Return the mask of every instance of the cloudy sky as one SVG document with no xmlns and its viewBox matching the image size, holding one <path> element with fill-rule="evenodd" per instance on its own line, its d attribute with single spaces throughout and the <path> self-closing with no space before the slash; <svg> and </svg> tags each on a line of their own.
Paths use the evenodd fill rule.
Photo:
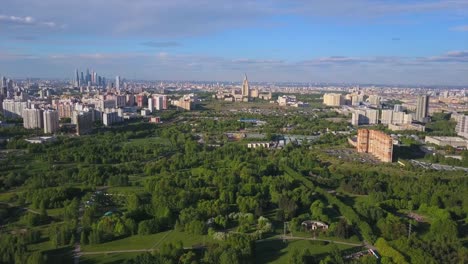
<svg viewBox="0 0 468 264">
<path fill-rule="evenodd" d="M 88 67 L 107 77 L 120 75 L 131 79 L 164 80 L 240 80 L 244 72 L 254 81 L 349 82 L 363 83 L 468 85 L 468 0 L 235 0 L 2 0 L 0 11 L 0 75 L 16 77 L 71 78 L 76 67 L 83 71 Z"/>
</svg>

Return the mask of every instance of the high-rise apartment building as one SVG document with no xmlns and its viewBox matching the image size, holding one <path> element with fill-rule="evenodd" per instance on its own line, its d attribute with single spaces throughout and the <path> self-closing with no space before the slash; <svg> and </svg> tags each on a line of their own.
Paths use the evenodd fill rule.
<svg viewBox="0 0 468 264">
<path fill-rule="evenodd" d="M 148 98 L 143 94 L 139 94 L 141 95 L 137 95 L 136 98 L 137 105 L 139 108 L 143 108 L 143 107 L 147 106 L 147 104 Z"/>
<path fill-rule="evenodd" d="M 457 123 L 456 128 L 457 135 L 467 138 L 468 138 L 468 115 L 458 115 L 456 119 Z"/>
<path fill-rule="evenodd" d="M 116 105 L 116 107 L 120 108 L 121 107 L 125 107 L 126 103 L 126 95 L 115 95 Z"/>
<path fill-rule="evenodd" d="M 103 115 L 103 123 L 105 126 L 109 126 L 113 124 L 119 123 L 123 121 L 122 117 L 120 117 L 117 111 L 114 111 L 110 112 L 104 112 Z"/>
<path fill-rule="evenodd" d="M 357 151 L 361 153 L 367 153 L 371 154 L 383 162 L 393 162 L 393 141 L 391 137 L 383 132 L 375 130 L 359 129 L 357 139 Z"/>
<path fill-rule="evenodd" d="M 391 124 L 393 119 L 393 111 L 391 110 L 382 110 L 381 117 L 381 123 L 384 124 Z"/>
<path fill-rule="evenodd" d="M 397 112 L 402 112 L 403 110 L 403 106 L 399 104 L 395 104 L 397 105 L 394 105 L 394 111 Z"/>
<path fill-rule="evenodd" d="M 167 100 L 167 95 L 153 95 L 153 106 L 155 110 L 166 110 L 167 108 L 167 104 L 168 98 Z"/>
<path fill-rule="evenodd" d="M 352 115 L 352 122 L 351 120 L 352 125 L 356 126 L 361 125 L 369 125 L 378 124 L 379 116 L 379 111 L 374 109 L 357 109 Z"/>
<path fill-rule="evenodd" d="M 152 96 L 148 98 L 148 109 L 150 113 L 154 113 L 153 112 L 155 108 L 154 103 L 155 105 L 155 100 Z"/>
<path fill-rule="evenodd" d="M 411 124 L 412 122 L 412 116 L 403 112 L 399 112 L 390 110 L 382 110 L 381 119 L 381 123 L 386 125 L 391 124 Z"/>
<path fill-rule="evenodd" d="M 131 94 L 127 94 L 126 97 L 126 106 L 134 106 L 135 104 L 135 95 Z"/>
<path fill-rule="evenodd" d="M 59 118 L 71 118 L 74 110 L 74 106 L 73 103 L 69 102 L 61 102 L 63 103 L 59 103 L 56 107 L 59 114 Z"/>
<path fill-rule="evenodd" d="M 93 125 L 93 112 L 87 111 L 74 111 L 73 114 L 72 119 L 72 123 L 76 125 L 76 134 L 79 135 L 83 135 L 88 133 L 92 131 Z"/>
<path fill-rule="evenodd" d="M 344 105 L 344 99 L 343 95 L 340 94 L 328 93 L 323 95 L 323 104 L 327 106 L 339 106 Z"/>
<path fill-rule="evenodd" d="M 57 111 L 56 110 L 52 110 L 48 109 L 50 110 L 46 110 L 43 112 L 44 132 L 46 134 L 51 134 L 57 132 L 59 129 L 59 115 Z"/>
<path fill-rule="evenodd" d="M 420 122 L 427 122 L 427 119 L 429 111 L 429 95 L 421 95 L 423 96 L 419 96 L 417 100 L 416 110 L 415 119 Z"/>
<path fill-rule="evenodd" d="M 381 100 L 380 96 L 374 95 L 370 95 L 368 99 L 369 104 L 370 104 L 374 106 L 380 106 Z"/>
<path fill-rule="evenodd" d="M 364 96 L 362 95 L 357 94 L 353 94 L 352 96 L 351 94 L 351 105 L 355 106 L 359 106 L 364 100 Z"/>
<path fill-rule="evenodd" d="M 2 102 L 2 106 L 4 115 L 5 118 L 10 119 L 17 119 L 22 118 L 22 114 L 23 110 L 28 108 L 28 103 L 26 102 L 7 99 Z"/>
<path fill-rule="evenodd" d="M 23 116 L 23 124 L 24 128 L 29 129 L 35 129 L 37 128 L 42 129 L 44 125 L 43 118 L 43 111 L 40 109 L 23 109 L 22 118 Z"/>
</svg>

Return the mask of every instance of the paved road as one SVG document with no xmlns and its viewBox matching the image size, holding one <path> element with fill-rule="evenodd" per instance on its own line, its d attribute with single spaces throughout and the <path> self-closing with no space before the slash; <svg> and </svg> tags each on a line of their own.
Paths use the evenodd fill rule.
<svg viewBox="0 0 468 264">
<path fill-rule="evenodd" d="M 303 237 L 280 236 L 276 236 L 274 237 L 255 241 L 257 242 L 255 243 L 260 243 L 265 241 L 274 240 L 302 240 L 321 241 L 326 242 L 346 245 L 353 246 L 364 246 L 368 248 L 371 248 L 371 246 L 361 243 L 360 244 L 356 243 L 347 242 L 331 240 L 323 239 L 319 239 Z M 75 252 L 75 256 L 80 257 L 78 256 L 89 255 L 111 254 L 124 253 L 147 252 L 151 252 L 155 250 L 153 245 L 153 248 L 147 249 L 139 249 L 117 250 L 104 251 L 88 252 Z M 193 247 L 184 247 L 185 250 L 189 250 L 194 248 Z M 160 240 L 157 244 L 155 245 L 159 244 Z"/>
<path fill-rule="evenodd" d="M 360 244 L 348 242 L 339 241 L 323 239 L 309 238 L 305 237 L 283 236 L 283 235 L 275 239 L 290 240 L 305 240 L 316 241 L 320 241 L 338 244 L 340 244 L 352 246 L 368 246 L 363 243 L 360 243 Z M 266 240 L 268 240 L 267 238 Z"/>
<path fill-rule="evenodd" d="M 87 252 L 81 252 L 80 255 L 91 255 L 108 254 L 125 253 L 144 252 L 151 252 L 157 250 L 155 249 L 134 249 L 132 250 L 119 250 L 105 251 Z M 194 249 L 194 247 L 184 247 L 184 250 L 187 250 Z"/>
<path fill-rule="evenodd" d="M 106 251 L 88 252 L 80 252 L 79 255 L 93 255 L 106 254 L 123 253 L 141 252 L 149 252 L 153 250 L 149 249 L 135 249 L 133 250 L 122 250 Z"/>
<path fill-rule="evenodd" d="M 0 203 L 0 204 L 4 204 L 9 206 L 10 207 L 17 207 L 23 210 L 36 214 L 40 214 L 39 212 L 29 208 L 25 207 L 19 207 L 11 203 L 1 202 Z"/>
</svg>

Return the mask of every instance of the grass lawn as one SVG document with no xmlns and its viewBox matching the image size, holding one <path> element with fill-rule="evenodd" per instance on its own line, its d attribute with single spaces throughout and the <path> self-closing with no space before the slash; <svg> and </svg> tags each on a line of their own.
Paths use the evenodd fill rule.
<svg viewBox="0 0 468 264">
<path fill-rule="evenodd" d="M 8 202 L 12 199 L 11 198 L 15 196 L 16 192 L 7 192 L 3 193 L 0 193 L 0 202 Z"/>
<path fill-rule="evenodd" d="M 295 240 L 284 242 L 281 240 L 266 240 L 256 244 L 255 253 L 256 258 L 254 263 L 287 263 L 291 255 L 297 249 L 301 251 L 307 249 L 308 249 L 310 253 L 317 257 L 321 258 L 323 257 L 332 250 L 332 244 L 315 241 L 305 240 Z M 338 248 L 341 250 L 345 250 L 352 249 L 352 246 L 337 244 Z"/>
<path fill-rule="evenodd" d="M 182 241 L 185 247 L 189 247 L 209 242 L 214 242 L 214 240 L 208 236 L 198 235 L 190 235 L 186 233 L 175 231 L 166 231 L 155 234 L 149 235 L 137 235 L 101 244 L 95 245 L 88 245 L 82 246 L 82 250 L 85 252 L 112 251 L 123 250 L 144 249 L 157 248 L 161 245 L 165 243 L 173 242 Z"/>
<path fill-rule="evenodd" d="M 113 254 L 89 255 L 80 257 L 80 263 L 85 264 L 114 264 L 121 263 L 124 261 L 135 257 L 143 253 L 117 253 Z"/>
<path fill-rule="evenodd" d="M 202 107 L 206 109 L 211 109 L 216 111 L 220 111 L 228 109 L 237 109 L 235 110 L 244 109 L 254 108 L 261 109 L 276 109 L 280 107 L 278 105 L 269 103 L 269 101 L 263 100 L 258 100 L 254 102 L 230 102 L 218 100 L 214 100 L 204 103 L 202 103 Z"/>
<path fill-rule="evenodd" d="M 64 208 L 55 208 L 51 209 L 47 209 L 47 214 L 52 217 L 56 217 L 60 216 L 64 214 Z M 38 211 L 40 210 L 36 209 L 34 210 Z"/>
</svg>

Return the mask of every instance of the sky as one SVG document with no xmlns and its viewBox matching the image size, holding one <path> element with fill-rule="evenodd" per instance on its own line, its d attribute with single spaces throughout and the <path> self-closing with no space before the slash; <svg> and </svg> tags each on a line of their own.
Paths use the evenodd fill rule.
<svg viewBox="0 0 468 264">
<path fill-rule="evenodd" d="M 16 78 L 30 77 L 72 79 L 76 68 L 83 72 L 88 68 L 108 77 L 119 75 L 129 79 L 160 80 L 241 81 L 245 72 L 251 81 L 286 82 L 312 82 L 435 85 L 468 85 L 468 0 L 235 0 L 3 0 L 0 9 L 0 75 Z"/>
</svg>

